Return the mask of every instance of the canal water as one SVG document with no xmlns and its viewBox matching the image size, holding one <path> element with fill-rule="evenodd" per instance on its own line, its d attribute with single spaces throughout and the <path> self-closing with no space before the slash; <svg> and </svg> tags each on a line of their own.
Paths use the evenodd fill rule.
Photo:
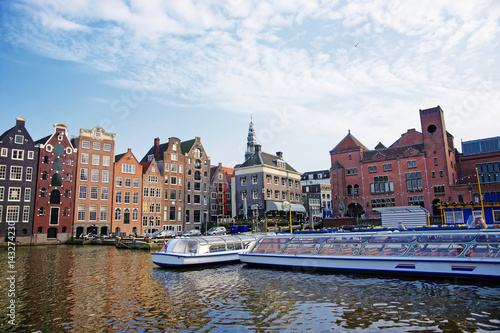
<svg viewBox="0 0 500 333">
<path fill-rule="evenodd" d="M 14 282 L 10 284 L 6 249 L 1 249 L 1 307 L 0 332 L 379 332 L 465 332 L 500 331 L 500 287 L 495 285 L 473 284 L 458 284 L 453 281 L 346 275 L 255 268 L 239 264 L 214 266 L 192 269 L 164 269 L 153 264 L 148 252 L 118 249 L 108 246 L 58 246 L 16 247 Z M 9 324 L 9 305 L 13 298 L 15 303 L 15 327 Z M 15 284 L 15 296 L 9 294 Z"/>
</svg>

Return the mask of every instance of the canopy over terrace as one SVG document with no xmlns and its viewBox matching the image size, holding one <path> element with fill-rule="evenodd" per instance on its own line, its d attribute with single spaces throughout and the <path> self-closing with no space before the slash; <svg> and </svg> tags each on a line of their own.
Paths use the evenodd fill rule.
<svg viewBox="0 0 500 333">
<path fill-rule="evenodd" d="M 426 209 L 420 206 L 398 206 L 394 207 L 384 207 L 374 208 L 373 210 L 378 212 L 381 214 L 382 226 L 385 227 L 398 228 L 398 222 L 401 220 L 406 228 L 414 228 L 418 226 L 423 226 L 427 225 L 427 217 L 429 213 Z"/>
</svg>

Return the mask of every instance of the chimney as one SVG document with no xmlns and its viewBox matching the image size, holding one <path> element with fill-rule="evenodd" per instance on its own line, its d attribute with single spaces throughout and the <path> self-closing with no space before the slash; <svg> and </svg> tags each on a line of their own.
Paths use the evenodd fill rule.
<svg viewBox="0 0 500 333">
<path fill-rule="evenodd" d="M 261 151 L 261 145 L 257 144 L 255 146 L 255 153 L 260 153 Z"/>
<path fill-rule="evenodd" d="M 16 120 L 16 126 L 23 127 L 25 127 L 25 120 L 26 122 L 25 118 L 19 117 L 17 117 Z"/>
<path fill-rule="evenodd" d="M 283 159 L 283 153 L 281 151 L 277 151 L 279 152 L 276 152 L 276 156 L 280 158 L 281 159 Z"/>
<path fill-rule="evenodd" d="M 159 150 L 160 140 L 158 137 L 154 139 L 154 158 L 157 159 L 158 159 L 159 154 Z"/>
</svg>

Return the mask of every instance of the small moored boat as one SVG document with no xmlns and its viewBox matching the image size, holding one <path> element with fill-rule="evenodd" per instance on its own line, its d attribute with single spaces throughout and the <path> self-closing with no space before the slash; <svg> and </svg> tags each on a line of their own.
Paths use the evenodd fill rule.
<svg viewBox="0 0 500 333">
<path fill-rule="evenodd" d="M 344 233 L 324 235 L 293 235 L 261 238 L 247 253 L 240 254 L 240 259 L 243 263 L 273 266 L 304 268 L 308 270 L 330 270 L 373 273 L 382 273 L 398 275 L 414 275 L 460 277 L 487 279 L 498 279 L 500 275 L 500 231 L 492 230 L 482 230 L 480 231 L 464 231 L 377 233 Z"/>
<path fill-rule="evenodd" d="M 239 261 L 238 254 L 247 251 L 257 241 L 258 237 L 251 235 L 240 235 L 236 236 L 214 237 L 178 238 L 170 240 L 160 251 L 151 253 L 153 263 L 158 265 L 167 267 L 219 263 L 223 263 L 235 261 Z"/>
</svg>

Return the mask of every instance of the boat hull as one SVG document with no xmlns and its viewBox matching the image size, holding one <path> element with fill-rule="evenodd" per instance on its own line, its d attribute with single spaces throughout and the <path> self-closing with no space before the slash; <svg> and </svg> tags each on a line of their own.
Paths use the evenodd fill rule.
<svg viewBox="0 0 500 333">
<path fill-rule="evenodd" d="M 196 265 L 223 263 L 238 262 L 239 260 L 238 252 L 229 252 L 217 254 L 218 253 L 201 255 L 177 254 L 167 253 L 157 252 L 159 253 L 152 253 L 152 261 L 157 265 L 164 267 L 174 267 Z"/>
<path fill-rule="evenodd" d="M 500 278 L 500 263 L 495 261 L 460 259 L 448 260 L 450 259 L 436 259 L 432 260 L 420 259 L 416 259 L 405 257 L 391 258 L 369 257 L 336 257 L 320 256 L 268 255 L 246 253 L 240 255 L 240 261 L 247 264 L 281 267 L 296 268 L 311 272 L 318 270 L 327 270 L 345 272 L 370 273 L 377 273 L 390 274 L 395 276 L 402 275 L 412 275 L 435 276 L 457 277 L 479 279 L 496 279 Z"/>
</svg>

